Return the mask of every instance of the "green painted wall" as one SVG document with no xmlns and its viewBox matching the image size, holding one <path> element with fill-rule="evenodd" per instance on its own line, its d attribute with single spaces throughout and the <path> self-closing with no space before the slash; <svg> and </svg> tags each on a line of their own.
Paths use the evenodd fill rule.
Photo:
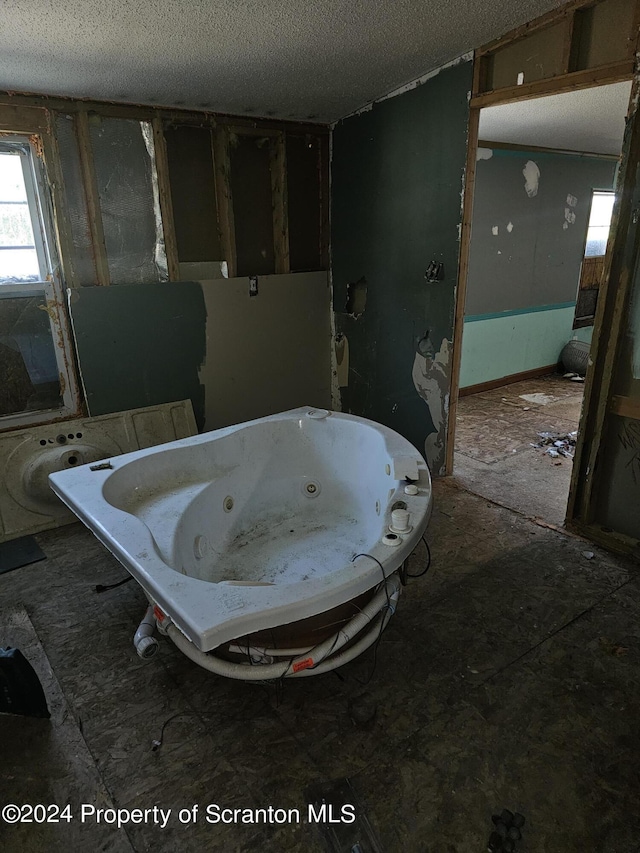
<svg viewBox="0 0 640 853">
<path fill-rule="evenodd" d="M 204 425 L 204 387 L 200 382 L 199 369 L 205 358 L 205 333 L 206 311 L 203 293 L 199 283 L 180 282 L 80 288 L 72 292 L 71 313 L 80 371 L 91 416 L 190 398 L 199 429 Z"/>
<path fill-rule="evenodd" d="M 549 310 L 526 311 L 482 318 L 465 318 L 463 336 L 460 387 L 464 388 L 522 372 L 557 363 L 562 348 L 567 341 L 576 336 L 572 328 L 575 309 L 575 303 L 562 306 L 544 306 Z M 589 338 L 579 336 L 583 340 Z"/>
<path fill-rule="evenodd" d="M 590 341 L 591 329 L 572 330 L 575 302 L 585 243 L 592 190 L 612 188 L 616 164 L 614 160 L 588 156 L 491 148 L 486 142 L 477 163 L 461 365 L 460 388 L 467 387 L 556 363 L 563 346 L 572 338 Z M 527 193 L 523 171 L 529 161 L 539 170 L 534 194 Z"/>
<path fill-rule="evenodd" d="M 471 62 L 451 66 L 407 92 L 374 105 L 371 110 L 341 121 L 334 130 L 332 164 L 332 267 L 337 334 L 346 336 L 349 346 L 348 384 L 341 389 L 343 410 L 380 421 L 405 435 L 427 458 L 434 474 L 443 471 L 450 379 L 450 344 L 453 332 L 454 298 L 457 279 L 462 186 L 466 154 L 469 94 L 472 78 Z M 346 314 L 347 285 L 365 278 L 367 287 L 365 310 L 357 319 Z M 444 264 L 442 280 L 427 284 L 424 273 L 432 259 Z"/>
</svg>

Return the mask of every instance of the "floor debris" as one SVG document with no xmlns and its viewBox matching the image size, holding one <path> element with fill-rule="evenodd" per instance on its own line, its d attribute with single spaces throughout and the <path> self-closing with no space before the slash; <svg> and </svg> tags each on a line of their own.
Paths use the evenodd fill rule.
<svg viewBox="0 0 640 853">
<path fill-rule="evenodd" d="M 573 459 L 577 437 L 577 431 L 573 431 L 565 434 L 550 432 L 542 432 L 538 433 L 540 441 L 531 444 L 532 447 L 539 448 L 544 448 L 544 452 L 553 458 L 557 458 L 560 456 Z"/>
</svg>

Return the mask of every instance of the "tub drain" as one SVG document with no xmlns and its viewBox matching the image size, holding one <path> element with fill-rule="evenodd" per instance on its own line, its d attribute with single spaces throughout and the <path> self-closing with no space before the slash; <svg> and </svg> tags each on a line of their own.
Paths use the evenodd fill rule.
<svg viewBox="0 0 640 853">
<path fill-rule="evenodd" d="M 234 501 L 232 497 L 228 496 L 224 499 L 223 506 L 225 512 L 229 512 L 233 509 L 234 505 Z"/>
</svg>

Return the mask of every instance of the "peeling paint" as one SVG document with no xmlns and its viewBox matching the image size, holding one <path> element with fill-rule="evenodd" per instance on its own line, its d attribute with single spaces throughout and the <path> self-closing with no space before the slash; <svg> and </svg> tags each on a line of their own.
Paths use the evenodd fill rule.
<svg viewBox="0 0 640 853">
<path fill-rule="evenodd" d="M 575 207 L 576 206 L 578 201 L 577 197 L 573 196 L 572 194 L 568 194 L 566 199 L 566 203 L 571 207 Z"/>
<path fill-rule="evenodd" d="M 438 352 L 434 354 L 433 346 L 427 334 L 417 345 L 412 372 L 412 377 L 415 389 L 428 407 L 434 430 L 426 436 L 424 447 L 425 455 L 431 471 L 435 475 L 444 474 L 446 436 L 449 406 L 451 342 L 447 338 L 443 338 Z"/>
<path fill-rule="evenodd" d="M 495 225 L 496 226 L 492 226 L 492 232 L 493 236 L 498 236 L 499 232 L 499 226 Z"/>
<path fill-rule="evenodd" d="M 513 224 L 510 220 L 507 226 L 507 230 L 510 234 L 513 230 Z"/>
<path fill-rule="evenodd" d="M 540 169 L 534 161 L 530 160 L 525 164 L 522 173 L 525 179 L 525 190 L 529 198 L 532 198 L 536 196 L 538 192 L 540 173 Z"/>
<path fill-rule="evenodd" d="M 493 149 L 482 147 L 478 147 L 476 154 L 476 162 L 482 160 L 489 160 L 493 155 Z"/>
</svg>

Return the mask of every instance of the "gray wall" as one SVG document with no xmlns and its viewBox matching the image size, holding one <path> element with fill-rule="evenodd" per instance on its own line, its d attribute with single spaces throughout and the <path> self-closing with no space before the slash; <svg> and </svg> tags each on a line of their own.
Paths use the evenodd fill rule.
<svg viewBox="0 0 640 853">
<path fill-rule="evenodd" d="M 72 291 L 71 312 L 80 372 L 91 416 L 190 398 L 199 428 L 208 430 L 304 405 L 330 407 L 330 304 L 327 272 L 259 277 L 257 296 L 250 296 L 249 278 L 223 279 L 204 282 L 181 282 L 82 288 Z"/>
<path fill-rule="evenodd" d="M 477 162 L 466 306 L 465 315 L 480 315 L 575 301 L 584 247 L 592 189 L 612 189 L 616 161 L 584 156 L 490 148 L 492 155 Z M 530 160 L 539 170 L 537 192 L 532 196 L 526 192 L 523 171 Z M 491 232 L 497 227 L 497 236 Z"/>
</svg>

